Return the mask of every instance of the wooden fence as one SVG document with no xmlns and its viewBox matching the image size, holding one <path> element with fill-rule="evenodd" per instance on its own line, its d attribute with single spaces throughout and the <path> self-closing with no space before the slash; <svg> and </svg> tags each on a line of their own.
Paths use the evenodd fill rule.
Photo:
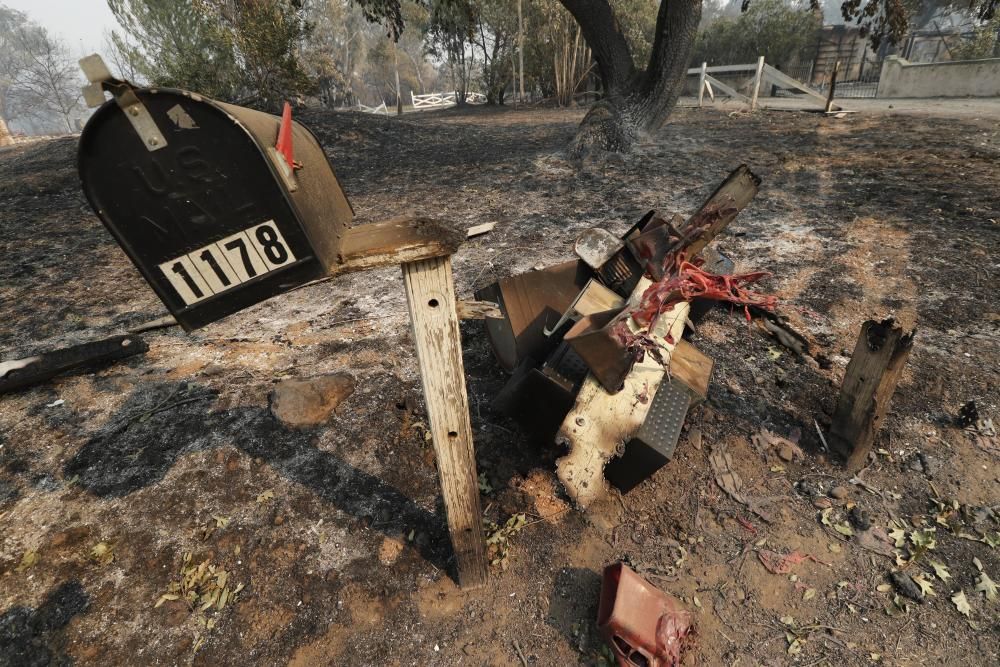
<svg viewBox="0 0 1000 667">
<path fill-rule="evenodd" d="M 698 94 L 698 106 L 702 106 L 706 92 L 713 102 L 717 90 L 727 96 L 745 103 L 753 110 L 757 107 L 759 94 L 763 84 L 805 95 L 807 100 L 814 102 L 828 111 L 840 108 L 832 104 L 832 94 L 827 96 L 765 63 L 762 55 L 756 63 L 708 67 L 706 62 L 700 68 L 692 68 L 687 71 L 688 75 L 699 75 Z M 711 75 L 714 74 L 736 74 L 744 72 L 753 76 L 750 96 L 745 95 Z"/>
<path fill-rule="evenodd" d="M 411 92 L 411 99 L 414 110 L 444 108 L 457 105 L 457 97 L 455 92 L 443 93 L 432 93 L 420 95 L 416 95 Z M 486 96 L 477 92 L 467 92 L 465 98 L 465 103 L 470 104 L 485 104 L 487 100 Z"/>
</svg>

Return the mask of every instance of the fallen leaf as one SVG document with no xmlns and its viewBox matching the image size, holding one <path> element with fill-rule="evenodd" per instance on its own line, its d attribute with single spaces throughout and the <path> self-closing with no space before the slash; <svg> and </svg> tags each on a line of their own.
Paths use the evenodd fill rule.
<svg viewBox="0 0 1000 667">
<path fill-rule="evenodd" d="M 881 527 L 873 526 L 867 530 L 858 532 L 855 537 L 855 541 L 861 546 L 866 549 L 873 552 L 890 558 L 895 556 L 895 552 L 893 548 L 891 539 Z"/>
<path fill-rule="evenodd" d="M 37 551 L 33 550 L 28 550 L 23 555 L 20 564 L 15 569 L 16 572 L 22 572 L 36 565 L 39 561 L 39 555 Z"/>
<path fill-rule="evenodd" d="M 996 600 L 998 596 L 998 587 L 985 572 L 981 572 L 977 580 L 976 591 L 984 593 L 988 601 L 992 602 Z"/>
<path fill-rule="evenodd" d="M 269 489 L 263 492 L 257 496 L 256 501 L 259 503 L 263 503 L 269 500 L 274 498 L 274 494 L 273 490 Z"/>
<path fill-rule="evenodd" d="M 169 601 L 177 600 L 181 597 L 176 594 L 162 594 L 154 605 L 154 609 L 160 607 L 164 602 Z"/>
<path fill-rule="evenodd" d="M 892 590 L 892 585 L 888 584 L 881 584 L 876 587 L 876 591 L 881 592 L 888 592 Z"/>
<path fill-rule="evenodd" d="M 833 528 L 836 532 L 849 537 L 854 535 L 854 531 L 850 525 L 846 522 L 841 522 L 834 525 Z"/>
<path fill-rule="evenodd" d="M 978 557 L 974 557 L 973 562 L 976 567 L 978 571 L 982 572 L 984 568 L 983 567 L 982 563 L 979 559 Z"/>
<path fill-rule="evenodd" d="M 113 547 L 107 543 L 103 541 L 96 544 L 90 551 L 90 558 L 102 565 L 109 565 L 114 559 Z"/>
<path fill-rule="evenodd" d="M 935 560 L 928 559 L 928 563 L 934 570 L 935 574 L 941 581 L 946 582 L 952 576 L 945 565 Z"/>
<path fill-rule="evenodd" d="M 734 500 L 744 505 L 752 512 L 768 523 L 773 522 L 774 518 L 763 506 L 764 500 L 747 496 L 742 493 L 743 479 L 735 472 L 731 456 L 725 451 L 713 451 L 709 458 L 710 463 L 713 470 L 716 483 Z"/>
<path fill-rule="evenodd" d="M 971 608 L 964 592 L 961 588 L 959 591 L 950 598 L 958 611 L 967 617 L 969 617 L 971 612 Z"/>
<path fill-rule="evenodd" d="M 804 602 L 815 598 L 817 594 L 817 590 L 813 588 L 809 588 L 805 590 L 802 598 Z"/>
<path fill-rule="evenodd" d="M 936 543 L 935 536 L 936 528 L 927 528 L 912 531 L 909 537 L 911 542 L 915 547 L 930 550 L 935 549 Z"/>
<path fill-rule="evenodd" d="M 920 587 L 921 594 L 924 596 L 937 596 L 933 589 L 931 582 L 925 579 L 922 572 L 911 577 L 914 582 Z"/>
</svg>

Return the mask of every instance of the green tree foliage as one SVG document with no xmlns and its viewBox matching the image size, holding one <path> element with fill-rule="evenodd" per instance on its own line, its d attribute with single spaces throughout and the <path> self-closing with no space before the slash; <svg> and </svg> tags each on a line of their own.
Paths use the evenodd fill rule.
<svg viewBox="0 0 1000 667">
<path fill-rule="evenodd" d="M 111 36 L 115 44 L 148 82 L 164 86 L 188 88 L 221 99 L 274 110 L 286 99 L 313 92 L 314 82 L 303 65 L 299 46 L 311 31 L 302 0 L 109 0 L 109 5 L 122 28 Z"/>
<path fill-rule="evenodd" d="M 722 16 L 709 24 L 700 31 L 691 55 L 691 62 L 696 65 L 706 61 L 709 65 L 722 65 L 755 62 L 762 54 L 767 62 L 781 67 L 797 61 L 803 62 L 809 60 L 815 53 L 818 31 L 821 27 L 821 18 L 805 5 L 782 0 L 754 0 L 746 11 L 736 16 Z"/>
<path fill-rule="evenodd" d="M 979 59 L 1000 57 L 1000 12 L 991 19 L 985 22 L 974 31 L 971 39 L 962 43 L 959 47 L 953 49 L 953 57 L 957 60 Z"/>
<path fill-rule="evenodd" d="M 645 68 L 649 60 L 659 5 L 659 0 L 611 0 L 611 5 L 621 25 L 623 31 L 632 51 L 633 59 L 637 68 Z"/>
<path fill-rule="evenodd" d="M 431 7 L 430 19 L 427 30 L 427 40 L 431 54 L 445 62 L 448 70 L 450 80 L 460 104 L 464 103 L 465 97 L 476 73 L 476 52 L 472 47 L 478 18 L 475 4 L 469 0 L 435 1 Z"/>
<path fill-rule="evenodd" d="M 481 52 L 481 81 L 489 103 L 503 104 L 506 86 L 513 81 L 513 59 L 517 36 L 517 0 L 476 0 L 475 11 L 477 18 L 473 40 Z"/>
<path fill-rule="evenodd" d="M 232 44 L 221 35 L 218 21 L 213 21 L 206 5 L 190 0 L 109 0 L 109 6 L 121 28 L 112 32 L 111 38 L 117 50 L 146 82 L 168 87 L 187 88 L 221 100 L 234 100 L 238 95 L 239 72 Z"/>
<path fill-rule="evenodd" d="M 920 25 L 935 15 L 955 12 L 972 15 L 986 24 L 995 17 L 1000 6 L 1000 0 L 844 0 L 841 9 L 844 20 L 857 23 L 869 34 L 873 48 L 877 50 L 883 41 L 893 44 L 899 44 L 914 24 Z"/>
</svg>

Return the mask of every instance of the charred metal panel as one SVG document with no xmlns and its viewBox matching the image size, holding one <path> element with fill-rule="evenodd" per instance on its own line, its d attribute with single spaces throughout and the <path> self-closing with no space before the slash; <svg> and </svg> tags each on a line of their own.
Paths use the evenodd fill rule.
<svg viewBox="0 0 1000 667">
<path fill-rule="evenodd" d="M 691 393 L 683 383 L 676 378 L 662 383 L 655 394 L 644 422 L 636 434 L 626 445 L 622 456 L 609 462 L 605 469 L 605 478 L 623 493 L 626 493 L 664 466 L 673 456 L 691 400 Z"/>
<path fill-rule="evenodd" d="M 499 362 L 507 371 L 513 371 L 525 358 L 545 359 L 562 338 L 560 332 L 554 332 L 552 336 L 546 336 L 544 331 L 547 326 L 553 326 L 577 297 L 593 274 L 591 269 L 581 260 L 574 260 L 546 268 L 510 277 L 475 292 L 476 299 L 498 303 L 505 317 L 501 319 L 486 319 L 487 334 Z"/>
</svg>

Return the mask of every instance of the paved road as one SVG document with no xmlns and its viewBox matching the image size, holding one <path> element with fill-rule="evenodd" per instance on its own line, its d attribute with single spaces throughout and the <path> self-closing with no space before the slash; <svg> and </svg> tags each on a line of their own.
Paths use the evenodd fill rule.
<svg viewBox="0 0 1000 667">
<path fill-rule="evenodd" d="M 836 100 L 837 104 L 846 109 L 865 113 L 914 114 L 947 117 L 989 117 L 1000 118 L 1000 97 L 987 98 L 902 98 L 896 99 L 884 98 L 880 99 L 864 98 L 855 99 L 849 98 Z M 804 98 L 761 98 L 760 102 L 765 108 L 789 110 L 806 109 L 816 109 L 816 106 Z M 706 105 L 726 110 L 740 110 L 745 108 L 744 104 L 730 100 L 716 101 L 713 105 L 706 100 Z M 696 106 L 697 100 L 692 97 L 685 97 L 678 102 L 682 106 Z"/>
</svg>

